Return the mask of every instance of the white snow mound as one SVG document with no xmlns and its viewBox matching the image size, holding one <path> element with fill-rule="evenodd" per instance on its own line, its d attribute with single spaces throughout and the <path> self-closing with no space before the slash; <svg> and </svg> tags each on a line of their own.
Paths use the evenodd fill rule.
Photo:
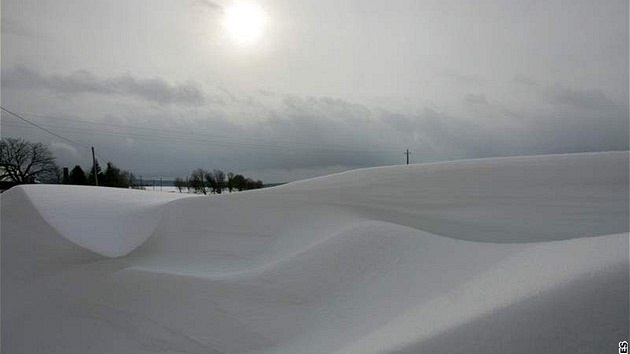
<svg viewBox="0 0 630 354">
<path fill-rule="evenodd" d="M 116 257 L 125 255 L 143 243 L 154 231 L 160 219 L 163 205 L 173 200 L 182 198 L 183 194 L 152 193 L 136 190 L 127 190 L 116 188 L 97 188 L 81 186 L 41 185 L 28 185 L 19 187 L 41 215 L 58 233 L 76 244 L 101 255 L 109 257 Z"/>
<path fill-rule="evenodd" d="M 181 198 L 177 195 L 99 188 L 59 186 L 22 186 L 2 194 L 2 353 L 421 353 L 451 353 L 455 349 L 469 353 L 606 353 L 628 334 L 629 319 L 628 151 L 476 160 L 356 170 L 262 190 L 207 197 Z"/>
</svg>

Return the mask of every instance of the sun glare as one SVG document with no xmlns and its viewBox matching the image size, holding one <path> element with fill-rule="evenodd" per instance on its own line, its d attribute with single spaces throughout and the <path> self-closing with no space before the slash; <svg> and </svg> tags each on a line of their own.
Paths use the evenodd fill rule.
<svg viewBox="0 0 630 354">
<path fill-rule="evenodd" d="M 224 14 L 223 25 L 232 39 L 239 45 L 246 45 L 255 43 L 262 37 L 265 27 L 267 21 L 267 17 L 265 12 L 259 4 L 248 2 L 238 2 L 227 8 Z"/>
</svg>

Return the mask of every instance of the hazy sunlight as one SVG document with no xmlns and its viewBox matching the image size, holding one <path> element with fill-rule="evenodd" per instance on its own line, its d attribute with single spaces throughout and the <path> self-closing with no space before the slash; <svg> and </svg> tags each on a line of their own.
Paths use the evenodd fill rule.
<svg viewBox="0 0 630 354">
<path fill-rule="evenodd" d="M 258 41 L 263 35 L 267 19 L 265 11 L 257 3 L 243 2 L 238 2 L 227 8 L 224 17 L 223 24 L 230 36 L 237 44 L 242 45 L 252 44 Z"/>
</svg>

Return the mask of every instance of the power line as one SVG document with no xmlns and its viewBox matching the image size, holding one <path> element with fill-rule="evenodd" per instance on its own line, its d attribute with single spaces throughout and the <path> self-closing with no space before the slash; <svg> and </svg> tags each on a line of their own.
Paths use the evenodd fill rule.
<svg viewBox="0 0 630 354">
<path fill-rule="evenodd" d="M 46 132 L 54 136 L 72 144 L 81 147 L 89 149 L 90 147 L 80 144 L 62 136 L 43 127 L 23 117 L 18 114 L 7 109 L 1 106 L 0 105 L 0 109 L 25 122 Z"/>
<path fill-rule="evenodd" d="M 152 140 L 190 144 L 194 144 L 211 145 L 230 148 L 241 148 L 282 152 L 291 152 L 286 149 L 305 149 L 305 146 L 287 146 L 257 143 L 245 143 L 230 141 L 219 141 L 192 137 L 178 136 L 167 136 L 161 135 L 125 132 L 114 132 L 96 129 L 73 128 L 56 129 L 68 132 L 73 132 L 87 134 L 93 134 L 103 136 L 110 136 L 124 138 L 133 138 L 145 140 Z M 345 149 L 321 148 L 307 151 L 310 154 L 348 154 L 352 153 L 375 154 L 391 154 L 393 150 L 367 150 Z M 28 126 L 8 124 L 6 122 L 5 125 L 20 127 L 26 127 Z M 52 126 L 47 124 L 43 126 Z"/>
<path fill-rule="evenodd" d="M 185 139 L 190 139 L 196 136 L 200 138 L 225 139 L 230 139 L 229 137 L 215 134 L 202 133 L 198 133 L 194 131 L 187 131 L 175 129 L 163 129 L 151 127 L 144 127 L 129 125 L 111 123 L 93 122 L 77 119 L 36 114 L 31 113 L 30 115 L 44 117 L 48 119 L 61 120 L 85 124 L 115 127 L 127 129 L 138 129 L 144 132 L 149 131 L 163 132 L 172 136 L 178 134 L 185 135 Z M 305 147 L 321 147 L 323 145 L 319 143 L 312 143 L 300 141 L 292 141 L 273 139 L 273 143 L 290 144 L 292 146 L 283 146 L 275 144 L 273 146 L 279 149 L 294 148 L 301 145 Z M 240 145 L 247 144 L 257 146 L 271 146 L 268 139 L 251 137 L 239 137 Z M 356 150 L 351 147 L 337 144 L 326 143 L 326 146 L 330 147 L 330 150 L 352 150 L 352 152 L 365 152 L 365 150 Z M 395 149 L 389 149 L 387 152 L 394 153 Z M 221 143 L 218 141 L 212 140 L 213 143 Z M 228 143 L 233 144 L 230 140 Z M 91 129 L 95 131 L 103 131 Z"/>
<path fill-rule="evenodd" d="M 335 148 L 335 144 L 317 144 L 315 149 L 308 147 L 316 144 L 305 142 L 283 142 L 290 145 L 270 144 L 259 138 L 257 140 L 239 138 L 240 141 L 224 141 L 230 137 L 213 134 L 204 134 L 179 130 L 168 130 L 149 127 L 143 127 L 93 122 L 77 119 L 54 117 L 44 117 L 79 123 L 123 128 L 130 131 L 124 131 L 118 130 L 114 132 L 110 130 L 96 129 L 90 127 L 80 128 L 75 126 L 62 128 L 57 125 L 35 123 L 14 112 L 0 106 L 3 110 L 29 125 L 2 123 L 6 125 L 26 128 L 35 127 L 74 145 L 89 149 L 90 147 L 76 142 L 46 128 L 49 127 L 61 132 L 87 134 L 102 136 L 109 136 L 121 138 L 129 138 L 187 144 L 195 144 L 219 146 L 226 148 L 235 148 L 265 150 L 286 154 L 293 154 L 295 149 L 300 149 L 299 155 L 315 157 L 339 155 L 339 157 L 352 154 L 389 155 L 393 154 L 395 150 L 391 149 L 375 150 L 358 149 L 345 146 L 341 148 Z M 103 162 L 107 160 L 101 156 L 96 154 Z M 216 138 L 211 140 L 207 137 L 212 136 Z M 134 129 L 141 130 L 140 132 L 133 132 Z M 409 151 L 406 158 L 409 159 Z M 161 133 L 156 134 L 149 131 Z"/>
<path fill-rule="evenodd" d="M 32 126 L 44 131 L 56 137 L 76 146 L 81 147 L 87 149 L 92 149 L 92 153 L 94 154 L 94 148 L 79 143 L 58 134 L 42 126 L 31 121 L 16 113 L 5 108 L 0 105 L 0 109 L 21 120 L 27 123 Z M 104 161 L 106 160 L 101 155 L 95 154 Z"/>
</svg>

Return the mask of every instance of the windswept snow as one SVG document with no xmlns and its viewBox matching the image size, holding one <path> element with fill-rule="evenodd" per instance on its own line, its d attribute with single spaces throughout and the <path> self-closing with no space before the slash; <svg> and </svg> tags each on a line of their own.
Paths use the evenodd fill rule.
<svg viewBox="0 0 630 354">
<path fill-rule="evenodd" d="M 14 188 L 2 195 L 2 353 L 450 353 L 454 350 L 469 353 L 602 353 L 616 350 L 617 342 L 626 338 L 629 327 L 628 152 L 614 152 L 476 160 L 356 170 L 262 190 L 209 197 L 70 186 L 27 186 Z"/>
<path fill-rule="evenodd" d="M 143 243 L 154 231 L 160 219 L 164 204 L 183 196 L 176 194 L 166 194 L 148 193 L 144 191 L 113 188 L 96 188 L 81 186 L 40 185 L 28 185 L 21 188 L 26 197 L 35 205 L 42 218 L 61 235 L 73 242 L 103 256 L 116 257 L 125 255 Z"/>
</svg>

